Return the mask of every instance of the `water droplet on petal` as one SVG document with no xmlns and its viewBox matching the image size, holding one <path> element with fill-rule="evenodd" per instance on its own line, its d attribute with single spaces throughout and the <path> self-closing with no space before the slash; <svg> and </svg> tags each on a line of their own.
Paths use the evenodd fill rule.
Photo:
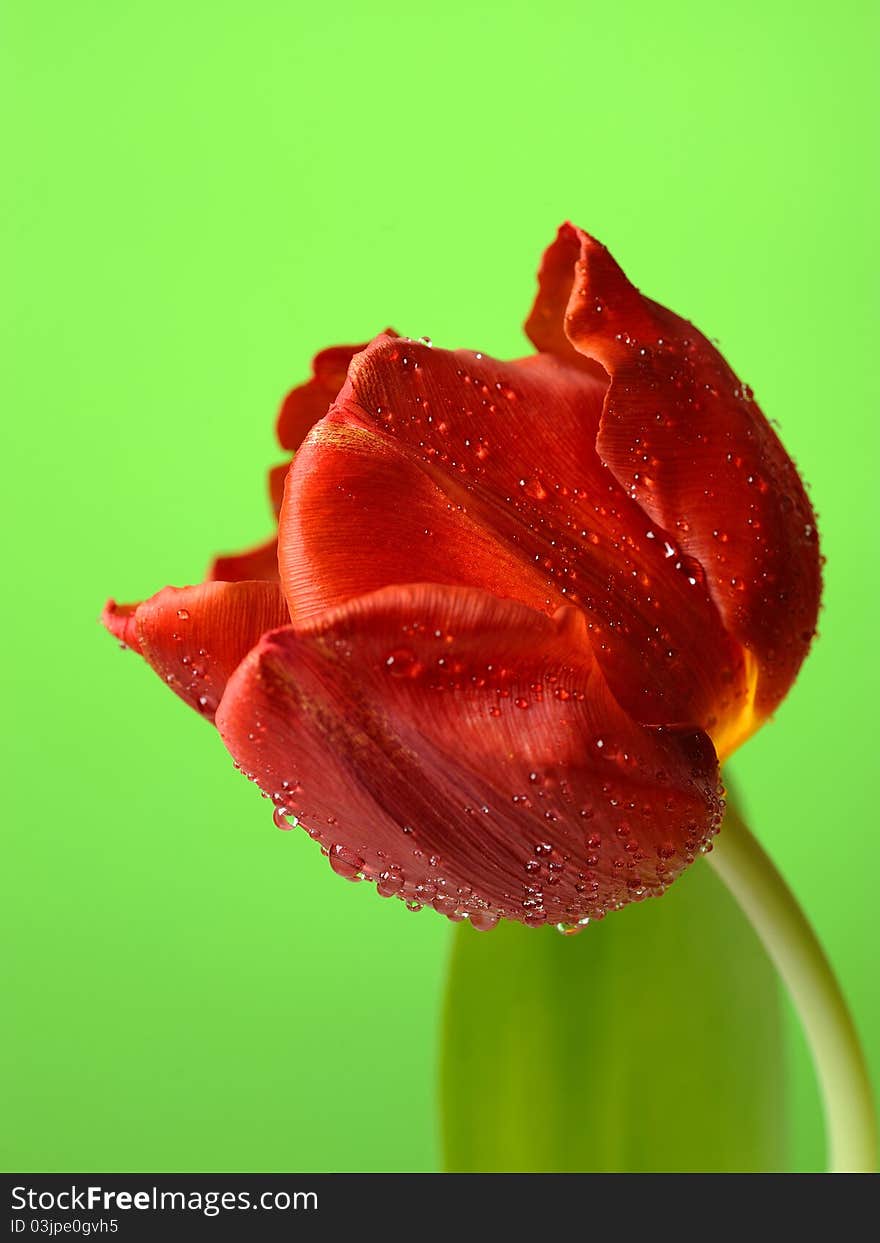
<svg viewBox="0 0 880 1243">
<path fill-rule="evenodd" d="M 477 931 L 489 931 L 495 928 L 499 921 L 499 916 L 487 911 L 476 911 L 471 913 L 469 917 L 472 925 Z"/>
<path fill-rule="evenodd" d="M 328 858 L 330 865 L 334 872 L 346 879 L 353 881 L 359 881 L 363 878 L 362 871 L 364 860 L 349 848 L 342 844 L 333 844 L 330 849 Z"/>
<path fill-rule="evenodd" d="M 289 831 L 297 826 L 297 821 L 295 816 L 284 806 L 276 806 L 273 810 L 273 820 L 277 828 L 284 831 Z"/>
<path fill-rule="evenodd" d="M 405 878 L 402 872 L 397 868 L 392 866 L 382 872 L 377 880 L 377 893 L 383 897 L 390 897 L 396 895 L 404 886 Z"/>
</svg>

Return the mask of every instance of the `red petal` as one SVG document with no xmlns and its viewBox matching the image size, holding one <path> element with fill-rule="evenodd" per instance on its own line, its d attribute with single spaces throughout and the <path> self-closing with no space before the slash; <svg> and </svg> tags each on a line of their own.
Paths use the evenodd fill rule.
<svg viewBox="0 0 880 1243">
<path fill-rule="evenodd" d="M 569 340 L 565 330 L 564 312 L 571 292 L 573 268 L 579 257 L 580 245 L 576 233 L 571 226 L 563 225 L 558 232 L 556 241 L 544 252 L 538 274 L 538 292 L 531 312 L 525 324 L 526 334 L 539 351 L 555 355 L 586 370 L 607 387 L 608 377 L 600 363 L 579 352 Z"/>
<path fill-rule="evenodd" d="M 597 657 L 617 699 L 644 723 L 693 723 L 714 732 L 741 713 L 748 686 L 741 649 L 727 634 L 698 574 L 665 531 L 655 526 L 599 460 L 595 447 L 605 387 L 583 371 L 548 355 L 510 364 L 465 352 L 451 353 L 402 339 L 379 338 L 356 358 L 332 411 L 306 439 L 290 471 L 279 527 L 281 579 L 295 619 L 300 622 L 362 594 L 395 583 L 426 581 L 479 587 L 550 613 L 567 601 L 586 612 Z"/>
<path fill-rule="evenodd" d="M 278 439 L 282 447 L 292 452 L 297 449 L 314 424 L 323 418 L 345 382 L 347 370 L 352 357 L 365 348 L 367 343 L 330 347 L 318 353 L 313 360 L 312 366 L 313 374 L 311 379 L 290 391 L 285 398 L 279 412 L 276 429 Z M 396 336 L 392 329 L 386 329 L 386 335 Z"/>
<path fill-rule="evenodd" d="M 278 585 L 265 582 L 210 582 L 183 588 L 167 587 L 137 606 L 121 606 L 109 601 L 102 618 L 104 625 L 129 646 L 138 651 L 178 696 L 211 720 L 231 674 L 264 633 L 286 623 L 290 617 Z"/>
<path fill-rule="evenodd" d="M 135 615 L 138 605 L 121 605 L 112 599 L 107 602 L 102 613 L 100 620 L 107 630 L 117 638 L 121 644 L 135 651 L 140 653 L 140 642 L 135 623 Z"/>
<path fill-rule="evenodd" d="M 705 735 L 640 727 L 618 708 L 595 662 L 581 612 L 565 606 L 554 617 L 469 589 L 418 585 L 381 591 L 301 627 L 290 626 L 265 637 L 234 674 L 217 715 L 218 730 L 237 763 L 322 844 L 335 870 L 354 879 L 360 872 L 412 902 L 430 903 L 445 913 L 495 914 L 532 923 L 573 923 L 662 890 L 712 836 L 720 816 L 716 757 Z"/>
<path fill-rule="evenodd" d="M 602 458 L 651 519 L 673 533 L 683 552 L 703 566 L 708 587 L 729 630 L 756 658 L 759 674 L 756 696 L 756 723 L 774 708 L 787 691 L 807 651 L 815 629 L 820 591 L 820 568 L 814 514 L 794 466 L 754 399 L 711 343 L 693 325 L 638 293 L 603 246 L 568 224 L 548 251 L 542 269 L 554 274 L 538 298 L 541 323 L 549 322 L 553 296 L 557 321 L 576 350 L 601 363 L 611 377 L 597 445 Z"/>
<path fill-rule="evenodd" d="M 270 469 L 269 476 L 269 493 L 273 511 L 277 520 L 280 513 L 281 507 L 283 501 L 285 481 L 291 464 L 289 460 Z"/>
<path fill-rule="evenodd" d="M 293 615 L 299 622 L 314 618 L 329 608 L 390 584 L 422 579 L 439 583 L 475 585 L 539 605 L 547 598 L 542 577 L 514 550 L 506 550 L 483 523 L 467 516 L 465 491 L 404 452 L 388 438 L 364 429 L 326 420 L 299 452 L 280 519 L 279 560 L 283 584 Z"/>
<path fill-rule="evenodd" d="M 275 537 L 265 543 L 238 554 L 230 554 L 216 558 L 209 568 L 207 577 L 209 581 L 241 582 L 255 580 L 262 580 L 268 582 L 277 582 L 279 578 L 278 563 L 278 545 Z"/>
</svg>

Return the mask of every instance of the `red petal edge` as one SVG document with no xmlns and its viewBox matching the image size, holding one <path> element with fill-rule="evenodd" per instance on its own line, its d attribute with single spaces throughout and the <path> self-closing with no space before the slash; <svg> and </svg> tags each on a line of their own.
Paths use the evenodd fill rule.
<svg viewBox="0 0 880 1243">
<path fill-rule="evenodd" d="M 242 553 L 219 556 L 212 562 L 207 575 L 208 581 L 240 582 L 255 580 L 262 580 L 268 582 L 277 582 L 279 578 L 277 538 L 272 539 Z"/>
<path fill-rule="evenodd" d="M 366 347 L 365 343 L 330 347 L 318 353 L 313 359 L 311 379 L 291 390 L 284 399 L 279 412 L 276 427 L 276 434 L 281 447 L 294 453 L 314 424 L 324 417 L 345 381 L 348 368 L 352 358 Z M 389 327 L 384 334 L 393 337 L 398 335 Z"/>
<path fill-rule="evenodd" d="M 141 646 L 135 620 L 138 605 L 122 605 L 111 599 L 105 606 L 100 619 L 105 628 L 119 640 L 120 644 L 140 654 Z"/>
<path fill-rule="evenodd" d="M 287 461 L 270 469 L 268 480 L 269 495 L 274 515 L 277 521 L 283 501 L 286 478 L 290 468 L 291 462 Z"/>
<path fill-rule="evenodd" d="M 617 706 L 593 657 L 583 615 L 565 605 L 553 617 L 477 590 L 427 584 L 384 589 L 298 627 L 290 626 L 265 636 L 232 676 L 217 714 L 218 731 L 238 764 L 273 799 L 279 816 L 293 814 L 321 844 L 334 870 L 350 879 L 370 878 L 380 891 L 488 927 L 501 916 L 531 924 L 578 922 L 663 890 L 716 832 L 721 812 L 717 760 L 707 737 L 698 731 L 639 726 Z"/>
<path fill-rule="evenodd" d="M 109 601 L 100 620 L 108 630 L 143 657 L 177 695 L 208 719 L 212 719 L 231 673 L 264 633 L 288 622 L 289 614 L 282 594 L 276 583 L 254 582 L 210 582 L 186 588 L 166 587 L 141 605 L 120 605 Z"/>
</svg>

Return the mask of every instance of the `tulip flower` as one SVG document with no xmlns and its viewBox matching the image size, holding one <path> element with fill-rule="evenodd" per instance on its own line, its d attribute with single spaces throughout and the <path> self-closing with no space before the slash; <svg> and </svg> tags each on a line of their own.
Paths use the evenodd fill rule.
<svg viewBox="0 0 880 1243">
<path fill-rule="evenodd" d="M 333 348 L 317 355 L 309 382 L 293 390 L 280 411 L 278 438 L 294 459 L 269 477 L 278 516 L 277 541 L 214 563 L 208 583 L 160 592 L 137 607 L 108 604 L 104 624 L 215 725 L 236 762 L 274 802 L 281 827 L 296 819 L 320 844 L 337 874 L 375 882 L 378 892 L 488 928 L 502 918 L 575 927 L 639 898 L 660 894 L 713 838 L 722 817 L 718 762 L 765 720 L 790 687 L 813 637 L 821 585 L 814 515 L 797 472 L 751 394 L 698 329 L 639 293 L 600 243 L 567 224 L 544 255 L 527 331 L 538 352 L 510 362 L 383 333 L 365 346 Z"/>
<path fill-rule="evenodd" d="M 639 293 L 600 243 L 567 223 L 545 253 L 526 329 L 536 353 L 503 362 L 471 350 L 446 350 L 387 331 L 365 345 L 330 348 L 315 357 L 312 378 L 288 394 L 277 421 L 280 444 L 293 458 L 269 474 L 278 535 L 261 547 L 215 560 L 206 583 L 163 590 L 139 605 L 107 604 L 103 624 L 215 727 L 235 762 L 271 798 L 279 828 L 302 824 L 343 878 L 374 882 L 377 892 L 489 930 L 502 918 L 572 931 L 629 903 L 660 894 L 716 837 L 725 807 L 718 766 L 771 715 L 791 686 L 813 639 L 820 596 L 820 561 L 814 514 L 798 473 L 750 391 L 696 327 Z M 828 1115 L 833 1169 L 872 1169 L 875 1135 L 863 1059 L 845 1004 L 821 949 L 785 884 L 734 812 L 711 859 L 751 919 L 791 990 L 813 1048 Z"/>
</svg>

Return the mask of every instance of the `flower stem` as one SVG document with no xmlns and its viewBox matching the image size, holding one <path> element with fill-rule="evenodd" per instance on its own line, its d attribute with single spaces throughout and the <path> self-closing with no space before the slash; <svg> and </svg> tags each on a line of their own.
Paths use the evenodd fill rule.
<svg viewBox="0 0 880 1243">
<path fill-rule="evenodd" d="M 829 1153 L 829 1172 L 874 1172 L 877 1159 L 877 1136 L 870 1081 L 856 1029 L 841 990 L 829 962 L 806 917 L 779 871 L 745 824 L 733 803 L 729 801 L 722 830 L 708 859 L 747 915 L 789 990 L 804 1029 L 813 1057 L 823 1102 Z"/>
</svg>

